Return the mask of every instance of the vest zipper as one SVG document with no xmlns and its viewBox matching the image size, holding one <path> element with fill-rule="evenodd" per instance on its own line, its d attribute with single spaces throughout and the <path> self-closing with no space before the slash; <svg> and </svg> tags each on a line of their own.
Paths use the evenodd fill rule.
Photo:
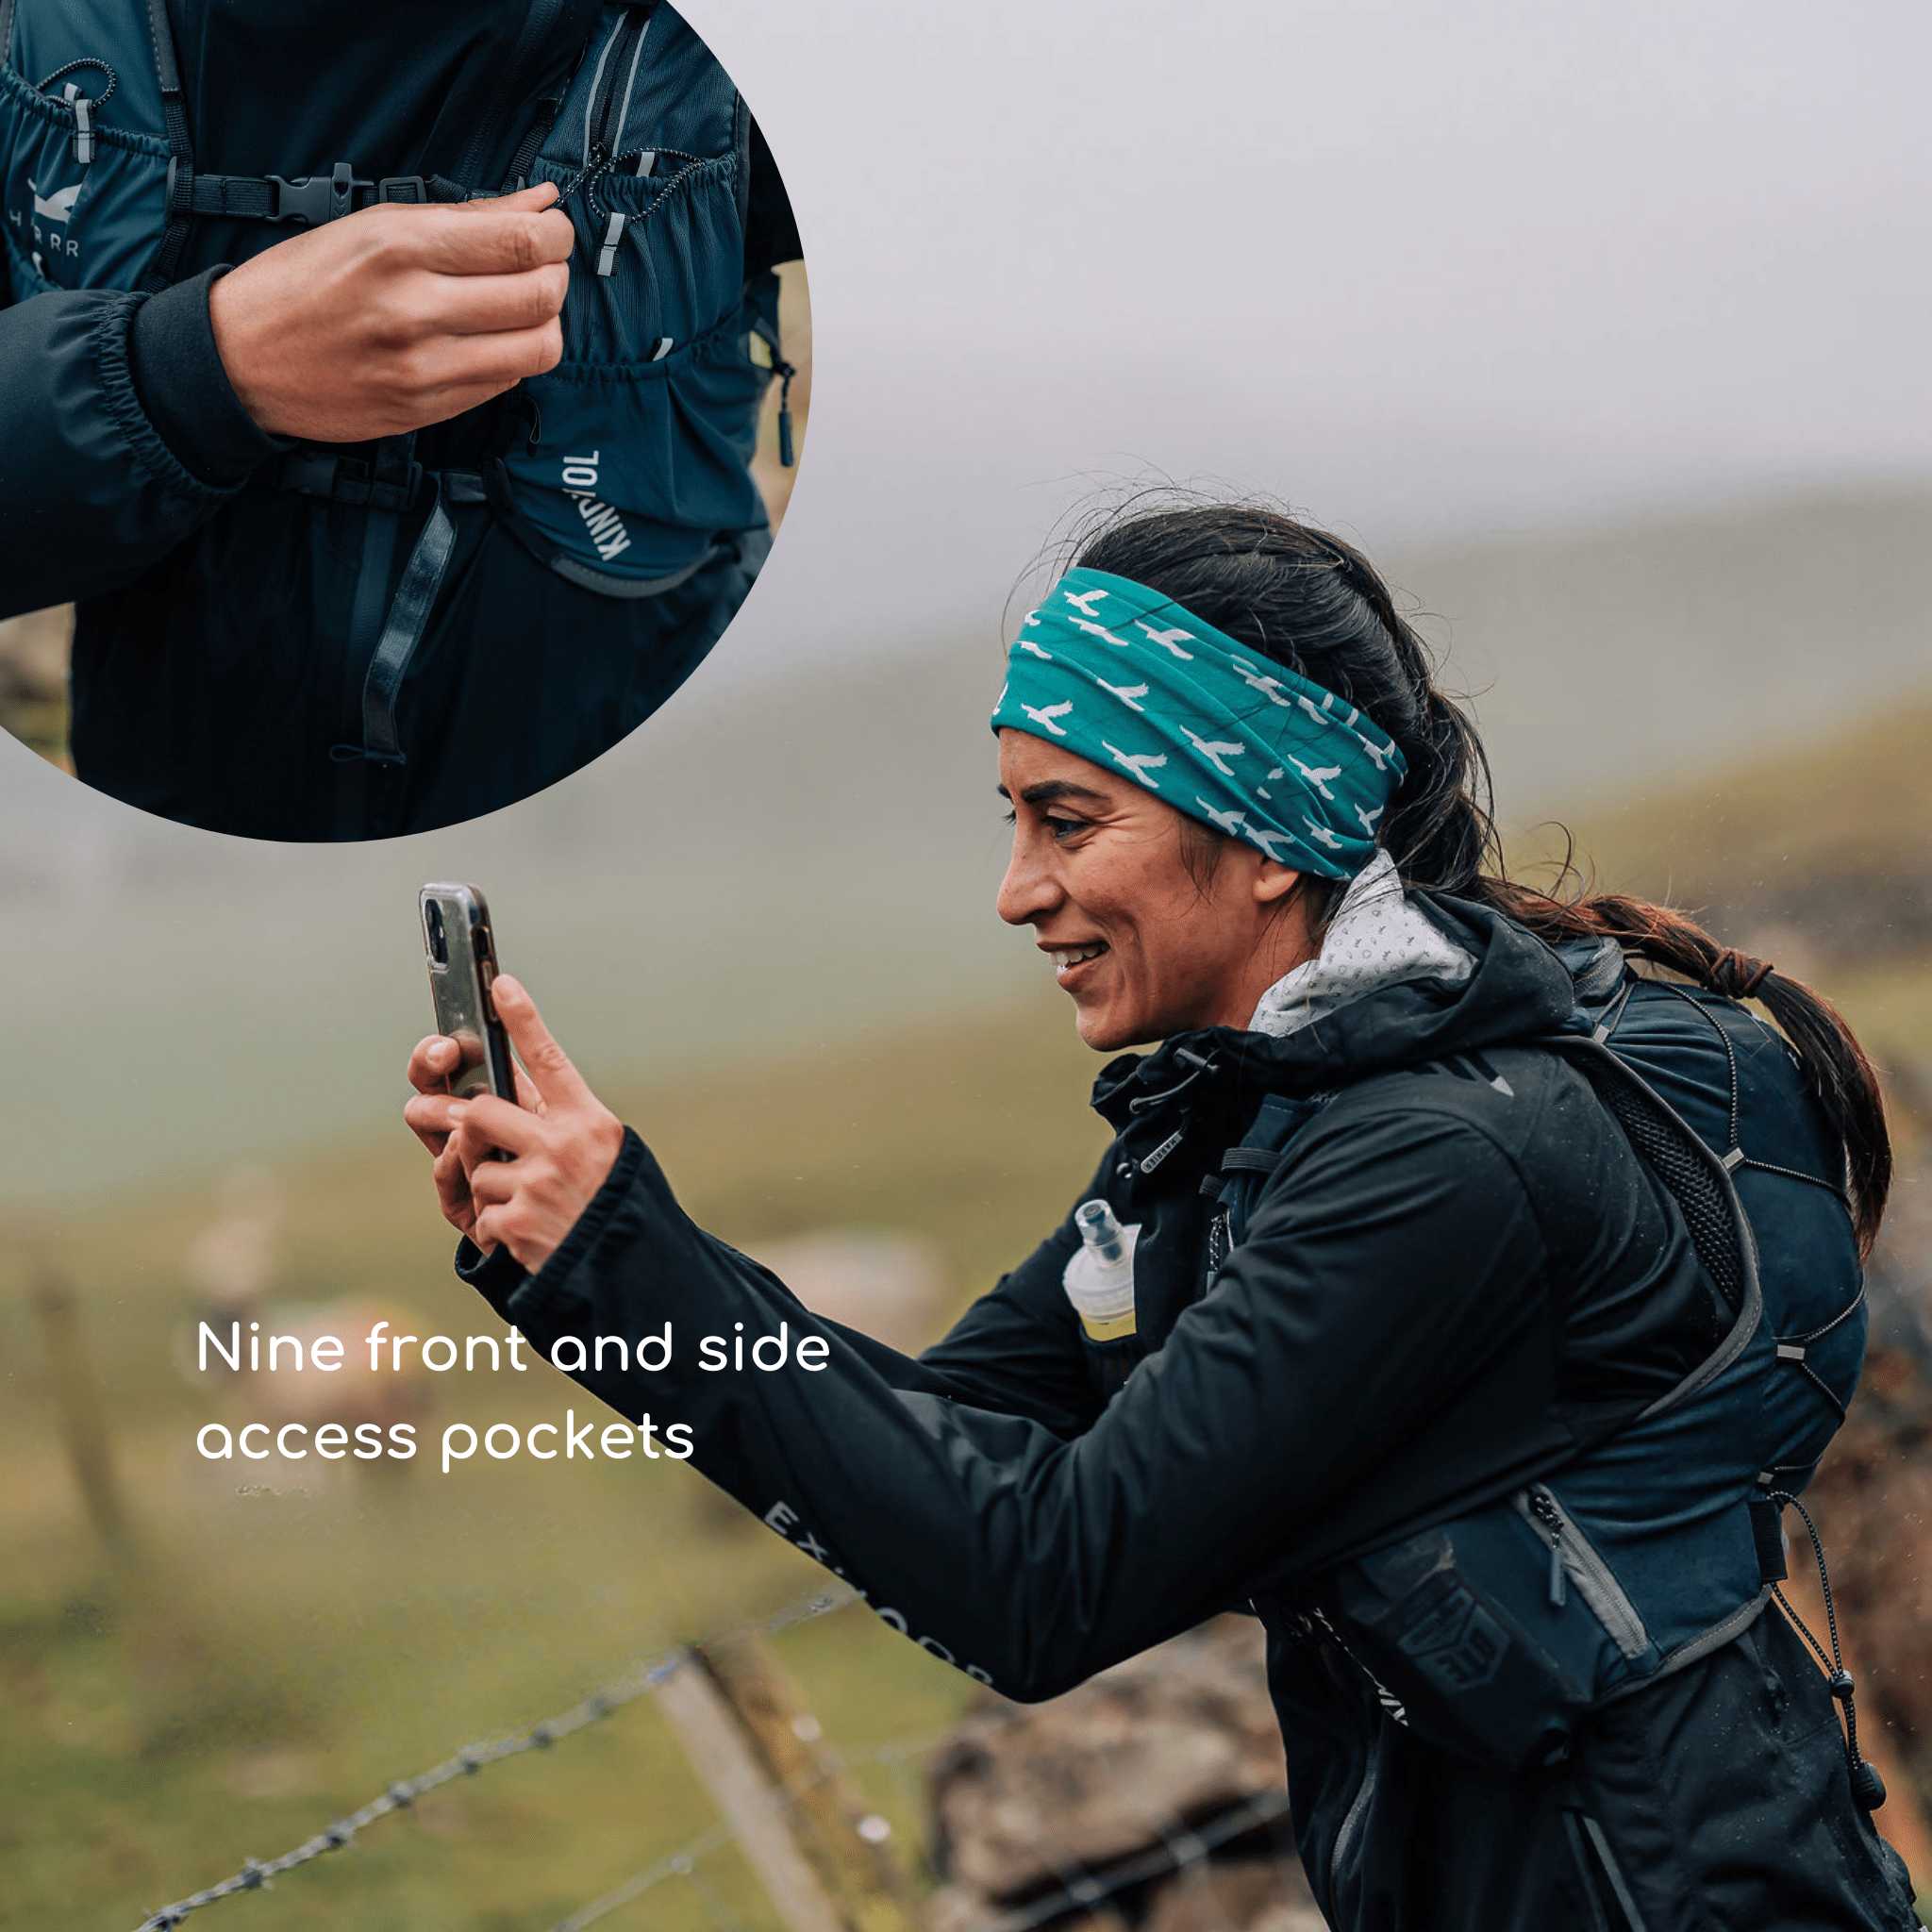
<svg viewBox="0 0 1932 1932">
<path fill-rule="evenodd" d="M 655 10 L 655 6 L 629 10 L 618 26 L 603 65 L 598 97 L 590 108 L 591 136 L 587 159 L 594 167 L 609 160 L 616 153 L 635 81 L 635 70 L 641 41 Z"/>
<path fill-rule="evenodd" d="M 1627 1659 L 1644 1656 L 1651 1643 L 1640 1615 L 1607 1565 L 1548 1488 L 1539 1483 L 1519 1493 L 1515 1500 L 1519 1512 L 1537 1528 L 1549 1546 L 1548 1595 L 1552 1608 L 1563 1607 L 1571 1582 Z"/>
<path fill-rule="evenodd" d="M 1338 1829 L 1329 1859 L 1329 1897 L 1331 1906 L 1338 1901 L 1338 1876 L 1343 1858 L 1360 1829 L 1376 1782 L 1376 1763 L 1379 1731 L 1372 1731 L 1369 1737 L 1361 1779 Z"/>
</svg>

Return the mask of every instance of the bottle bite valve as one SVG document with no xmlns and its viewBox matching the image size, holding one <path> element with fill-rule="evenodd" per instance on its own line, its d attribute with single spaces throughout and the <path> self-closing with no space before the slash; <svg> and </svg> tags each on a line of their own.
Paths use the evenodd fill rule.
<svg viewBox="0 0 1932 1932">
<path fill-rule="evenodd" d="M 1104 1267 L 1118 1264 L 1124 1257 L 1125 1249 L 1122 1229 L 1109 1204 L 1101 1198 L 1084 1203 L 1076 1211 L 1075 1221 L 1085 1246 Z"/>
<path fill-rule="evenodd" d="M 1074 1217 L 1083 1243 L 1065 1265 L 1062 1283 L 1089 1336 L 1095 1341 L 1110 1341 L 1135 1332 L 1133 1251 L 1139 1225 L 1122 1226 L 1108 1201 L 1096 1198 L 1081 1205 Z"/>
</svg>

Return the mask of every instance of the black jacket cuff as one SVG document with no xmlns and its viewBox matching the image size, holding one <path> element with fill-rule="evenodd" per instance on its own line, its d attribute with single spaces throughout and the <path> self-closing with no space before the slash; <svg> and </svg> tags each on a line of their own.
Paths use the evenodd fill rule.
<svg viewBox="0 0 1932 1932">
<path fill-rule="evenodd" d="M 217 350 L 208 307 L 209 287 L 226 269 L 220 265 L 148 297 L 135 315 L 129 345 L 132 373 L 142 408 L 174 455 L 195 476 L 212 487 L 233 487 L 283 444 L 263 431 L 247 413 L 234 391 Z"/>
<path fill-rule="evenodd" d="M 632 1187 L 645 1152 L 641 1137 L 626 1126 L 621 1148 L 608 1175 L 564 1240 L 534 1278 L 519 1264 L 507 1247 L 499 1246 L 487 1256 L 466 1238 L 459 1242 L 454 1264 L 458 1277 L 479 1291 L 498 1313 L 523 1328 L 518 1317 L 541 1310 L 597 1239 Z"/>
</svg>

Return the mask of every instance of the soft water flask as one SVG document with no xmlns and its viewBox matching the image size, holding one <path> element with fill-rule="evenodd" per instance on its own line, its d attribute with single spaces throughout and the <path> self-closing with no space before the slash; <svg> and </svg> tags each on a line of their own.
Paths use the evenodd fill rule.
<svg viewBox="0 0 1932 1932">
<path fill-rule="evenodd" d="M 1102 1342 L 1135 1333 L 1133 1254 L 1140 1225 L 1121 1226 L 1108 1202 L 1097 1198 L 1081 1205 L 1074 1217 L 1083 1243 L 1064 1268 L 1063 1284 L 1090 1339 Z"/>
</svg>

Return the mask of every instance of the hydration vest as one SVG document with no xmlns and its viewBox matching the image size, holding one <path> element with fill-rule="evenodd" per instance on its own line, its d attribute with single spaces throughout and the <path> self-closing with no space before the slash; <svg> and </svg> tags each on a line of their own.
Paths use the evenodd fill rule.
<svg viewBox="0 0 1932 1932">
<path fill-rule="evenodd" d="M 791 384 L 777 332 L 777 276 L 766 269 L 746 276 L 745 240 L 751 172 L 751 117 L 728 76 L 675 8 L 660 0 L 532 0 L 522 33 L 532 59 L 561 32 L 591 30 L 561 93 L 515 105 L 517 124 L 471 143 L 478 157 L 517 144 L 507 180 L 385 175 L 382 157 L 288 156 L 285 174 L 243 175 L 199 171 L 166 0 L 0 0 L 0 151 L 9 275 L 19 297 L 55 289 L 158 290 L 180 278 L 195 224 L 215 221 L 272 240 L 379 204 L 466 200 L 551 179 L 577 230 L 559 366 L 521 384 L 492 418 L 493 451 L 470 469 L 432 469 L 418 460 L 414 435 L 354 446 L 301 445 L 263 466 L 250 484 L 366 506 L 374 512 L 355 641 L 369 645 L 360 743 L 337 747 L 339 758 L 402 762 L 395 698 L 456 544 L 449 506 L 489 502 L 508 533 L 570 583 L 612 598 L 652 597 L 682 583 L 768 522 L 750 467 L 763 397 L 774 375 Z M 425 510 L 419 537 L 386 607 L 397 511 Z M 781 458 L 791 462 L 789 408 L 781 408 Z"/>
<path fill-rule="evenodd" d="M 1732 999 L 1638 974 L 1612 941 L 1558 947 L 1578 991 L 1570 1030 L 1543 1043 L 1576 1065 L 1681 1209 L 1711 1291 L 1702 1358 L 1675 1386 L 1559 1471 L 1503 1500 L 1340 1565 L 1304 1618 L 1369 1676 L 1385 1708 L 1435 1745 L 1512 1772 L 1563 1761 L 1591 1712 L 1706 1656 L 1742 1631 L 1764 1608 L 1785 1573 L 1780 1511 L 1802 1491 L 1844 1417 L 1863 1362 L 1867 1311 L 1841 1159 L 1784 1040 Z M 1289 1141 L 1326 1102 L 1271 1095 L 1239 1146 L 1225 1155 L 1209 1263 L 1243 1238 L 1248 1217 Z M 1882 1800 L 1883 1785 L 1850 1747 L 1854 1790 L 1870 1807 Z M 1831 1685 L 1850 1715 L 1851 1681 L 1840 1663 Z"/>
</svg>

